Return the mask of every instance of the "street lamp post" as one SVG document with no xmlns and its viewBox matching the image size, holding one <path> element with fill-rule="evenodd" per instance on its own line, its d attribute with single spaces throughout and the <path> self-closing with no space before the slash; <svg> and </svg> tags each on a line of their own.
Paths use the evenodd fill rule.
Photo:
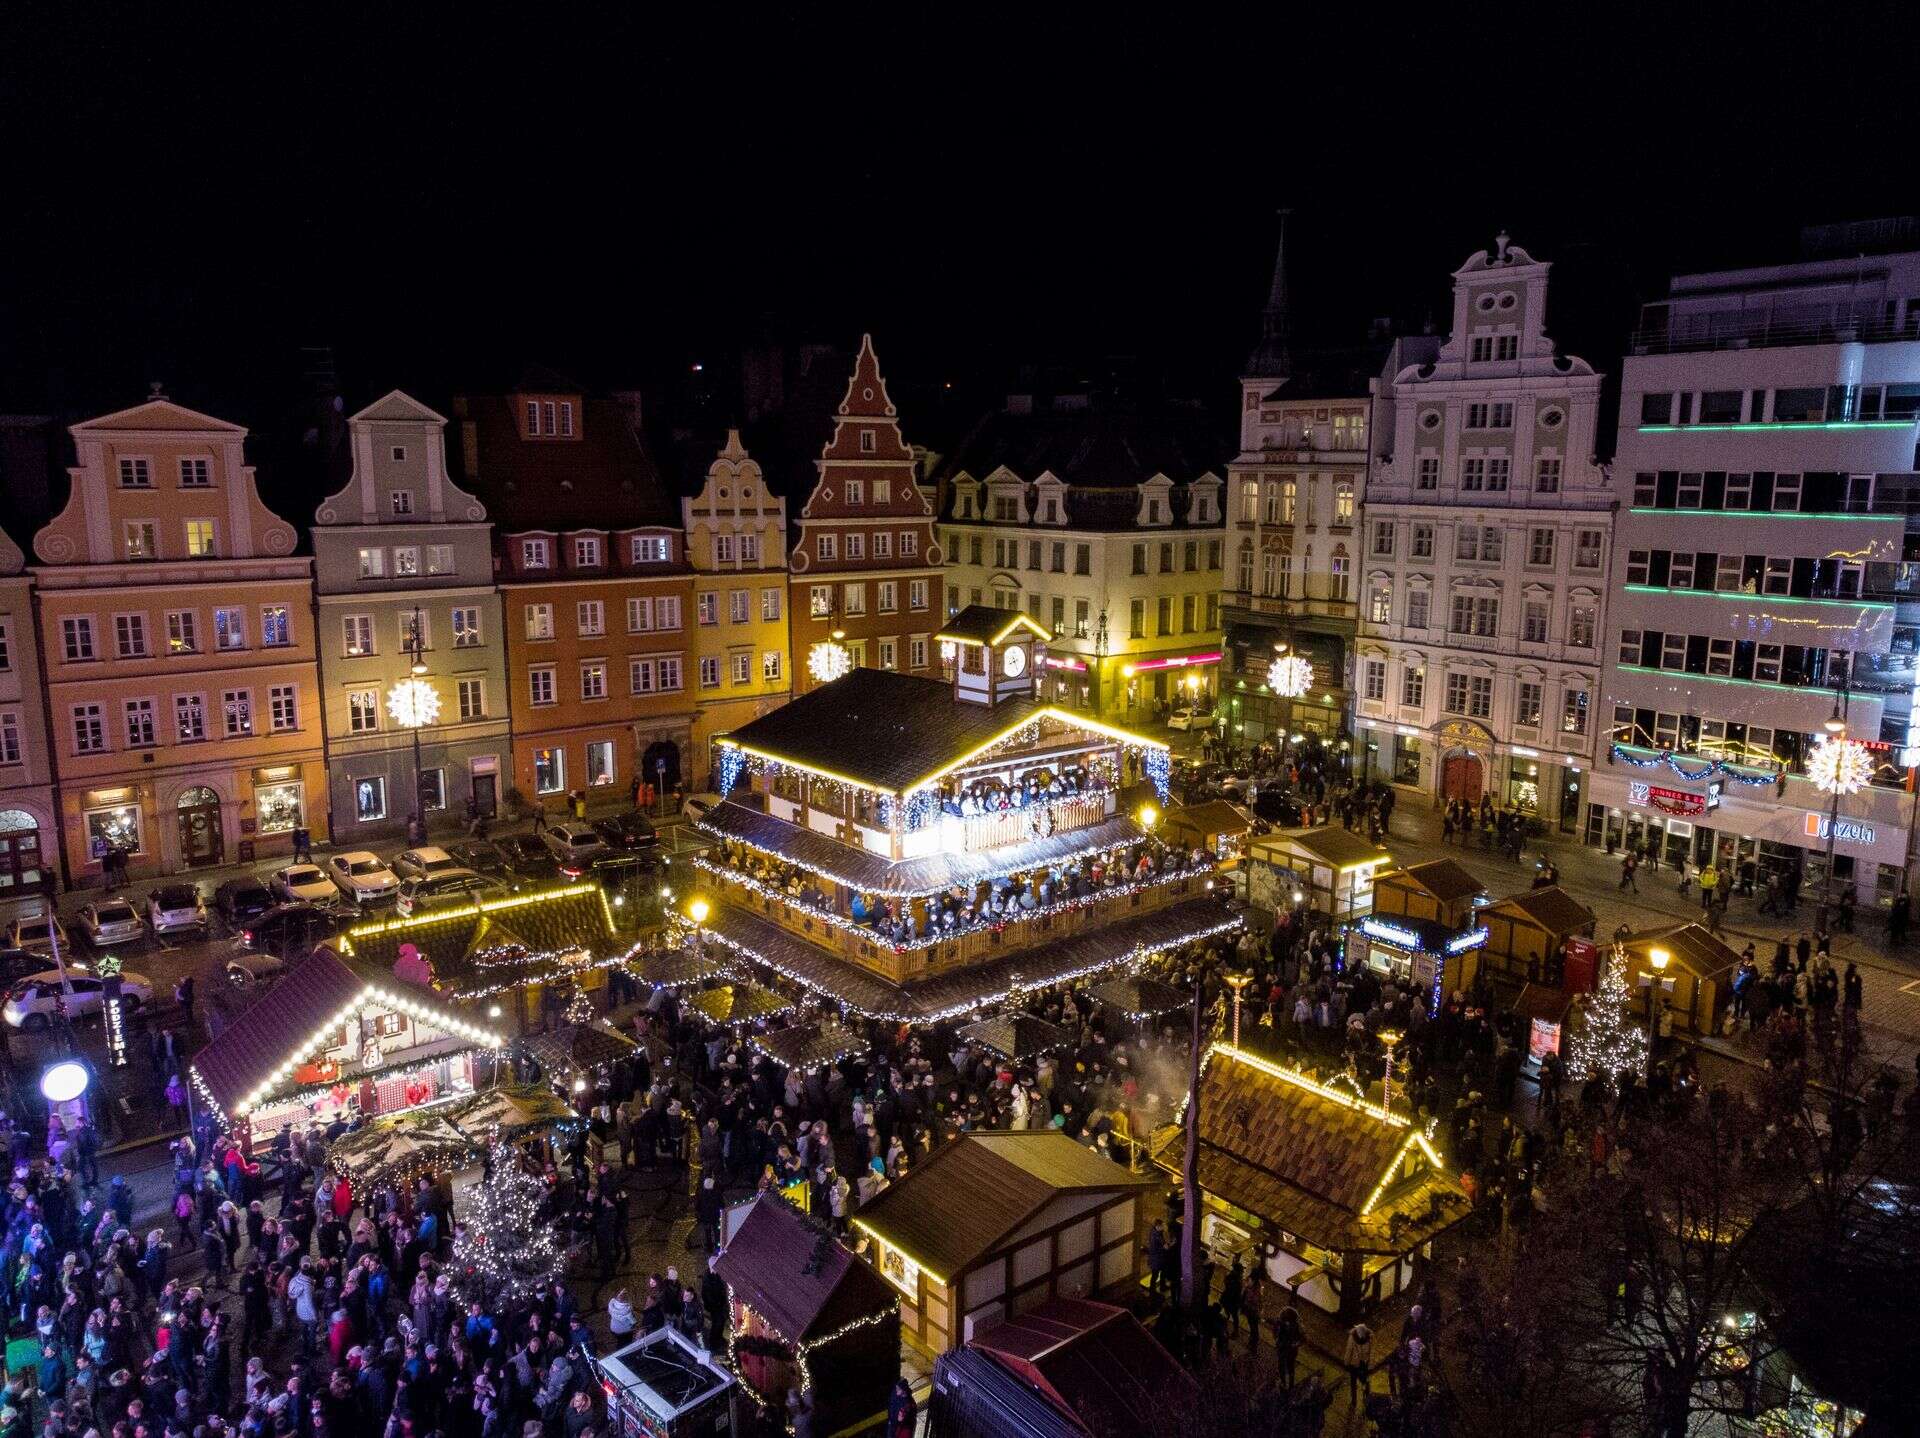
<svg viewBox="0 0 1920 1438">
<path fill-rule="evenodd" d="M 1653 972 L 1647 981 L 1648 998 L 1647 1011 L 1648 1040 L 1647 1078 L 1650 1083 L 1656 1059 L 1658 1034 L 1657 1021 L 1658 1006 L 1663 988 L 1665 971 L 1671 959 L 1670 953 L 1663 948 L 1654 948 L 1648 953 Z"/>
<path fill-rule="evenodd" d="M 1832 716 L 1822 724 L 1827 734 L 1822 746 L 1836 745 L 1834 763 L 1818 767 L 1815 785 L 1829 793 L 1823 880 L 1815 927 L 1825 930 L 1833 900 L 1835 849 L 1839 800 L 1843 792 L 1849 792 L 1844 753 L 1839 747 L 1850 743 L 1846 738 L 1847 720 L 1850 703 L 1850 670 L 1844 674 L 1836 691 Z"/>
<path fill-rule="evenodd" d="M 1399 1030 L 1388 1028 L 1380 1031 L 1377 1036 L 1385 1051 L 1385 1065 L 1384 1069 L 1381 1106 L 1384 1111 L 1391 1112 L 1394 1048 L 1401 1042 L 1404 1036 Z"/>
<path fill-rule="evenodd" d="M 415 607 L 403 651 L 409 656 L 409 674 L 389 688 L 386 700 L 390 717 L 411 734 L 414 803 L 410 821 L 410 830 L 416 823 L 423 837 L 426 811 L 420 730 L 438 721 L 440 706 L 437 690 L 425 677 L 427 670 L 421 610 Z"/>
<path fill-rule="evenodd" d="M 1225 981 L 1233 992 L 1232 1023 L 1232 1044 L 1237 1049 L 1240 1045 L 1241 1018 L 1243 991 L 1252 981 L 1253 976 L 1249 973 L 1239 972 L 1225 976 Z"/>
</svg>

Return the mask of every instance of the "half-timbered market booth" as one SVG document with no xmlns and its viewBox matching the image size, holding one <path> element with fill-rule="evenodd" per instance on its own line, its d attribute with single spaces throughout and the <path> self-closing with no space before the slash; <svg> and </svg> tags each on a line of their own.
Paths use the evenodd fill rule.
<svg viewBox="0 0 1920 1438">
<path fill-rule="evenodd" d="M 997 1004 L 1009 993 L 1125 966 L 1238 924 L 1216 891 L 1217 853 L 1167 841 L 1156 829 L 1169 782 L 1166 744 L 1037 699 L 1034 676 L 1045 668 L 1047 632 L 1023 613 L 974 605 L 937 635 L 948 679 L 858 667 L 718 740 L 717 786 L 727 797 L 699 821 L 718 846 L 699 861 L 704 888 L 685 908 L 701 937 L 856 1013 L 933 1023 Z M 837 668 L 829 654 L 816 656 L 823 672 Z M 1158 797 L 1122 802 L 1127 790 Z"/>
</svg>

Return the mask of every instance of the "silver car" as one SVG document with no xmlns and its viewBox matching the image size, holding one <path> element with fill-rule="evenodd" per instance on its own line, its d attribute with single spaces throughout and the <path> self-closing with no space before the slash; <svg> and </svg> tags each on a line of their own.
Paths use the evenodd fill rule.
<svg viewBox="0 0 1920 1438">
<path fill-rule="evenodd" d="M 133 903 L 123 898 L 114 898 L 88 903 L 78 913 L 83 934 L 92 947 L 101 948 L 138 940 L 144 936 L 145 926 Z"/>
</svg>

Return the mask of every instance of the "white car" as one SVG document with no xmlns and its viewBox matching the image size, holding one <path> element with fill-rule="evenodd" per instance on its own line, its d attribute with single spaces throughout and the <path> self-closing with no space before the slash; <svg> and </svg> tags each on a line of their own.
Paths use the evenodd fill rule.
<svg viewBox="0 0 1920 1438">
<path fill-rule="evenodd" d="M 704 818 L 710 810 L 723 802 L 722 796 L 711 792 L 701 792 L 688 795 L 682 805 L 682 816 L 690 822 L 697 822 Z"/>
<path fill-rule="evenodd" d="M 1174 710 L 1167 720 L 1168 730 L 1189 731 L 1215 727 L 1215 717 L 1211 711 L 1187 707 L 1183 707 Z"/>
<path fill-rule="evenodd" d="M 204 899 L 197 885 L 185 883 L 164 885 L 151 891 L 147 900 L 147 925 L 155 935 L 206 931 L 208 922 Z"/>
<path fill-rule="evenodd" d="M 11 1027 L 32 1030 L 44 1029 L 52 1022 L 61 986 L 59 970 L 50 970 L 16 982 L 8 991 L 4 1008 L 0 1008 L 0 1016 Z M 100 1012 L 103 1000 L 103 981 L 95 975 L 77 973 L 69 970 L 65 1007 L 69 1018 L 83 1018 Z M 151 980 L 131 972 L 122 972 L 120 982 L 125 1010 L 131 1011 L 151 1002 L 153 991 Z"/>
<path fill-rule="evenodd" d="M 69 949 L 68 935 L 59 920 L 47 913 L 17 918 L 8 928 L 6 934 L 6 946 L 41 954 L 51 954 L 56 937 L 63 952 Z"/>
<path fill-rule="evenodd" d="M 393 898 L 398 888 L 399 880 L 389 867 L 370 851 L 351 851 L 333 856 L 328 863 L 329 876 L 340 892 L 361 905 Z"/>
<path fill-rule="evenodd" d="M 433 846 L 424 846 L 401 851 L 391 862 L 392 870 L 402 879 L 427 877 L 444 871 L 463 867 L 459 861 L 442 848 Z"/>
<path fill-rule="evenodd" d="M 340 890 L 322 869 L 313 864 L 297 863 L 278 870 L 270 878 L 268 887 L 281 901 L 321 904 L 330 904 L 340 897 Z"/>
<path fill-rule="evenodd" d="M 570 877 L 579 877 L 594 859 L 607 852 L 608 846 L 600 834 L 585 822 L 570 821 L 549 825 L 544 834 L 544 842 Z"/>
<path fill-rule="evenodd" d="M 116 944 L 134 941 L 144 937 L 145 927 L 140 915 L 130 901 L 118 897 L 85 904 L 79 912 L 80 925 L 89 945 L 95 948 L 105 948 Z"/>
</svg>

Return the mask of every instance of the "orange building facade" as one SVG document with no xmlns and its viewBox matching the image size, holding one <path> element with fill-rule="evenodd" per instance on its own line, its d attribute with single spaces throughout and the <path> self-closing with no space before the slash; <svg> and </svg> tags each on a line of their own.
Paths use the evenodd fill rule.
<svg viewBox="0 0 1920 1438">
<path fill-rule="evenodd" d="M 76 887 L 101 873 L 106 853 L 120 849 L 132 874 L 153 875 L 291 852 L 296 828 L 324 829 L 327 790 L 314 636 L 312 562 L 295 554 L 296 531 L 262 504 L 244 454 L 245 429 L 157 398 L 131 409 L 72 426 L 78 456 L 65 508 L 34 539 L 37 620 L 43 646 L 64 867 Z"/>
<path fill-rule="evenodd" d="M 812 667 L 814 648 L 841 633 L 853 665 L 932 675 L 941 672 L 934 636 L 942 621 L 941 555 L 934 536 L 934 511 L 918 489 L 916 460 L 901 435 L 897 411 L 887 393 L 870 337 L 864 335 L 845 397 L 835 411 L 833 432 L 816 464 L 818 479 L 798 518 L 799 536 L 790 557 L 790 630 L 794 696 L 820 684 Z"/>
<path fill-rule="evenodd" d="M 615 400 L 588 396 L 555 375 L 533 375 L 505 396 L 465 397 L 454 402 L 468 487 L 483 498 L 495 523 L 496 567 L 505 630 L 508 701 L 512 724 L 513 768 L 507 801 L 559 811 L 576 791 L 591 800 L 631 793 L 639 780 L 665 791 L 689 781 L 695 704 L 694 585 L 677 508 L 640 442 L 632 411 Z"/>
</svg>

